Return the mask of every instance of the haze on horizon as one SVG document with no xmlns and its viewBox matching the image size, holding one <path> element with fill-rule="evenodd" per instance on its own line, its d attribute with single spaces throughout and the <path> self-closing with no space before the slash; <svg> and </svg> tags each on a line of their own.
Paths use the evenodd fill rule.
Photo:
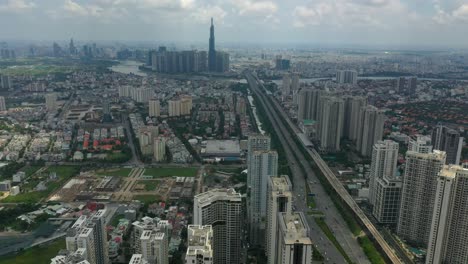
<svg viewBox="0 0 468 264">
<path fill-rule="evenodd" d="M 291 0 L 286 1 L 276 0 L 107 0 L 0 0 L 0 41 L 17 40 L 65 40 L 72 37 L 78 40 L 157 41 L 207 42 L 210 17 L 214 17 L 217 42 L 246 43 L 306 43 L 339 45 L 343 44 L 437 47 L 458 48 L 468 46 L 468 0 L 313 0 L 309 1 Z"/>
</svg>

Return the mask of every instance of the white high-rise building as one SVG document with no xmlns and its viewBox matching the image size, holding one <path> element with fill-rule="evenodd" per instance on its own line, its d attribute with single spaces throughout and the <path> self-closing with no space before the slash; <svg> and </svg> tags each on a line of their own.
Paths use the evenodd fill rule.
<svg viewBox="0 0 468 264">
<path fill-rule="evenodd" d="M 135 254 L 141 254 L 144 260 L 151 264 L 169 264 L 168 251 L 168 247 L 169 231 L 171 227 L 168 221 L 153 219 L 149 217 L 145 217 L 140 221 L 136 221 L 132 223 L 133 228 L 132 239 L 132 243 Z"/>
<path fill-rule="evenodd" d="M 336 82 L 340 84 L 357 84 L 357 80 L 358 74 L 356 71 L 346 70 L 341 70 L 336 72 Z"/>
<path fill-rule="evenodd" d="M 290 74 L 285 74 L 282 79 L 282 94 L 285 95 L 289 95 L 291 92 L 291 79 L 289 75 Z"/>
<path fill-rule="evenodd" d="M 192 106 L 192 97 L 187 95 L 183 96 L 182 96 L 180 100 L 180 115 L 189 115 L 191 114 Z"/>
<path fill-rule="evenodd" d="M 453 263 L 468 263 L 468 257 L 468 170 L 458 165 L 445 165 L 439 174 L 435 198 L 434 210 L 432 216 L 432 221 L 428 248 L 426 258 L 426 264 Z"/>
<path fill-rule="evenodd" d="M 66 241 L 66 247 L 69 252 L 75 252 L 79 249 L 84 249 L 85 259 L 91 264 L 109 264 L 107 233 L 105 228 L 106 214 L 106 210 L 100 210 L 89 216 L 82 215 L 67 232 Z"/>
<path fill-rule="evenodd" d="M 345 116 L 343 136 L 355 142 L 357 141 L 358 135 L 360 130 L 359 127 L 359 117 L 361 108 L 367 106 L 367 98 L 359 96 L 349 96 L 344 98 L 345 104 Z"/>
<path fill-rule="evenodd" d="M 0 96 L 0 113 L 1 111 L 5 111 L 7 110 L 5 100 L 6 99 L 2 96 Z"/>
<path fill-rule="evenodd" d="M 375 205 L 375 192 L 377 184 L 377 180 L 385 178 L 391 179 L 396 176 L 397 164 L 398 156 L 399 144 L 391 140 L 385 140 L 383 141 L 378 141 L 373 147 L 372 158 L 370 170 L 369 181 L 369 201 L 371 205 Z"/>
<path fill-rule="evenodd" d="M 45 102 L 47 110 L 52 111 L 57 109 L 57 95 L 55 93 L 45 94 Z"/>
<path fill-rule="evenodd" d="M 433 148 L 431 142 L 431 138 L 427 136 L 418 135 L 414 138 L 410 138 L 408 145 L 408 151 L 412 151 L 420 153 L 431 153 Z"/>
<path fill-rule="evenodd" d="M 310 230 L 303 212 L 295 212 L 291 214 L 283 213 L 278 213 L 278 231 L 277 244 L 278 242 L 276 258 L 274 263 L 279 264 L 294 264 L 298 263 L 307 264 L 312 264 L 312 259 L 313 245 L 309 235 Z"/>
<path fill-rule="evenodd" d="M 362 156 L 370 156 L 372 152 L 372 148 L 374 144 L 378 141 L 382 139 L 385 120 L 385 113 L 374 106 L 369 106 L 361 108 L 359 120 L 359 127 L 360 131 L 358 135 L 357 142 L 357 148 L 360 152 Z"/>
<path fill-rule="evenodd" d="M 133 89 L 132 87 L 128 86 L 120 86 L 118 89 L 119 97 L 131 97 L 131 92 Z"/>
<path fill-rule="evenodd" d="M 199 226 L 201 225 L 189 225 L 188 227 L 187 250 L 185 259 L 185 263 L 190 264 L 213 264 L 213 247 L 212 243 L 213 237 L 213 230 L 211 225 Z"/>
<path fill-rule="evenodd" d="M 298 121 L 306 120 L 311 119 L 316 121 L 319 119 L 320 107 L 321 98 L 326 95 L 325 91 L 316 89 L 303 89 L 299 92 L 298 101 Z"/>
<path fill-rule="evenodd" d="M 151 89 L 142 87 L 142 88 L 131 89 L 130 92 L 131 98 L 137 102 L 140 103 L 145 103 L 149 101 L 149 99 L 153 97 L 153 90 Z"/>
<path fill-rule="evenodd" d="M 269 136 L 262 135 L 258 134 L 259 135 L 250 135 L 248 138 L 248 143 L 247 147 L 248 151 L 247 156 L 247 168 L 251 167 L 251 158 L 253 154 L 253 152 L 258 151 L 265 151 L 270 150 L 271 140 Z M 249 188 L 251 187 L 251 181 L 250 172 L 248 171 L 247 179 L 247 183 Z"/>
<path fill-rule="evenodd" d="M 152 143 L 153 139 L 151 131 L 149 131 L 145 129 L 140 131 L 138 136 L 140 148 L 142 155 L 149 155 L 153 154 L 153 148 Z"/>
<path fill-rule="evenodd" d="M 278 161 L 278 155 L 276 151 L 269 151 L 254 151 L 251 155 L 251 165 L 248 169 L 252 180 L 252 184 L 250 189 L 249 206 L 248 205 L 250 220 L 250 241 L 252 245 L 257 245 L 264 246 L 265 232 L 266 227 L 264 219 L 267 211 L 267 185 L 270 177 L 277 177 Z"/>
<path fill-rule="evenodd" d="M 276 263 L 278 248 L 278 239 L 277 235 L 278 223 L 278 213 L 282 213 L 291 214 L 292 210 L 292 185 L 287 175 L 282 175 L 278 177 L 270 177 L 268 184 L 268 196 L 267 203 L 268 203 L 267 212 L 266 246 L 265 252 L 268 259 L 268 263 L 272 264 Z"/>
<path fill-rule="evenodd" d="M 157 99 L 153 99 L 149 100 L 149 116 L 152 117 L 159 117 L 160 115 L 160 101 Z"/>
<path fill-rule="evenodd" d="M 399 237 L 414 246 L 426 247 L 429 239 L 437 182 L 437 177 L 445 162 L 446 156 L 445 152 L 435 150 L 431 153 L 420 153 L 409 151 L 406 154 L 406 163 L 405 172 L 403 178 L 403 182 L 399 214 L 397 226 L 397 233 Z"/>
<path fill-rule="evenodd" d="M 342 137 L 343 128 L 344 122 L 344 104 L 343 100 L 333 97 L 322 97 L 319 122 L 320 130 L 320 148 L 325 151 L 330 152 L 336 152 L 340 150 L 340 141 Z"/>
<path fill-rule="evenodd" d="M 294 92 L 298 91 L 300 86 L 299 75 L 297 74 L 292 74 L 291 90 Z"/>
<path fill-rule="evenodd" d="M 129 262 L 129 264 L 149 264 L 149 262 L 145 260 L 142 254 L 133 254 Z"/>
<path fill-rule="evenodd" d="M 161 162 L 165 160 L 166 158 L 166 139 L 163 137 L 159 137 L 154 139 L 153 148 L 154 158 L 156 162 Z"/>
<path fill-rule="evenodd" d="M 195 225 L 211 225 L 213 230 L 213 263 L 224 263 L 237 264 L 241 263 L 242 257 L 241 253 L 242 223 L 242 199 L 240 193 L 236 193 L 234 189 L 214 189 L 207 192 L 199 194 L 194 197 L 194 212 L 193 221 Z"/>
<path fill-rule="evenodd" d="M 180 100 L 169 100 L 168 103 L 168 113 L 169 117 L 176 117 L 181 115 L 181 104 Z"/>
</svg>

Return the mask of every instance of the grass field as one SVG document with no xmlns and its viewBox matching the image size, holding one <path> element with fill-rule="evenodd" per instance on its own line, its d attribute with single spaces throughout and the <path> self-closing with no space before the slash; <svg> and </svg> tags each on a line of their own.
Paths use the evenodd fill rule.
<svg viewBox="0 0 468 264">
<path fill-rule="evenodd" d="M 157 181 L 146 180 L 144 181 L 138 181 L 137 184 L 144 184 L 145 188 L 145 191 L 152 191 L 156 190 L 158 185 L 159 185 L 159 182 Z"/>
<path fill-rule="evenodd" d="M 27 177 L 31 176 L 33 174 L 42 167 L 40 166 L 29 166 L 21 170 L 25 172 L 26 176 Z"/>
<path fill-rule="evenodd" d="M 35 203 L 48 196 L 53 192 L 64 184 L 68 180 L 79 172 L 79 167 L 75 166 L 51 166 L 45 171 L 45 175 L 47 175 L 51 172 L 56 172 L 58 179 L 53 181 L 49 181 L 46 185 L 47 189 L 43 191 L 32 191 L 19 194 L 15 196 L 10 196 L 0 201 L 1 202 L 13 202 L 22 203 L 20 202 L 29 203 Z M 42 180 L 30 179 L 29 181 L 35 183 L 33 184 L 26 184 L 26 189 L 33 187 L 32 185 L 39 183 Z M 20 189 L 25 189 L 25 188 L 20 187 Z"/>
<path fill-rule="evenodd" d="M 188 177 L 192 177 L 196 176 L 198 170 L 199 169 L 195 167 L 185 168 L 176 167 L 172 168 L 167 167 L 163 168 L 149 168 L 145 169 L 144 175 L 148 175 L 152 176 L 156 178 L 169 177 L 175 176 Z"/>
<path fill-rule="evenodd" d="M 46 263 L 50 263 L 50 259 L 54 257 L 62 249 L 66 248 L 65 239 L 60 239 L 42 247 L 34 247 L 23 251 L 16 255 L 12 255 L 2 256 L 0 259 L 0 264 L 13 264 L 11 263 L 20 264 L 25 264 Z"/>
<path fill-rule="evenodd" d="M 156 195 L 134 195 L 133 198 L 134 200 L 138 200 L 146 204 L 150 204 L 156 202 L 160 202 L 161 200 L 162 199 L 158 196 Z"/>
<path fill-rule="evenodd" d="M 102 170 L 97 172 L 98 175 L 109 176 L 127 177 L 128 177 L 129 174 L 131 170 L 131 168 L 120 168 L 120 169 Z"/>
</svg>

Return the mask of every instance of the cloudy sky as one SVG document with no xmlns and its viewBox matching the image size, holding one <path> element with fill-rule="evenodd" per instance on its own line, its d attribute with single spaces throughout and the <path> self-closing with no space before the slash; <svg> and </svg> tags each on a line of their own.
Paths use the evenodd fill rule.
<svg viewBox="0 0 468 264">
<path fill-rule="evenodd" d="M 210 16 L 215 19 L 217 42 L 342 44 L 385 45 L 413 45 L 459 47 L 468 47 L 468 0 L 0 0 L 0 40 L 22 39 L 27 40 L 62 40 L 72 38 L 84 40 L 114 40 L 173 41 L 196 42 L 207 41 Z"/>
</svg>

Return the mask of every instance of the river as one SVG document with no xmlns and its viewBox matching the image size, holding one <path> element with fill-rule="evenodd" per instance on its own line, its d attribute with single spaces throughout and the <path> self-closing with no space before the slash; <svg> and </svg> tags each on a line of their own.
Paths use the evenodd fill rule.
<svg viewBox="0 0 468 264">
<path fill-rule="evenodd" d="M 127 60 L 125 61 L 119 61 L 119 64 L 110 67 L 109 69 L 115 72 L 123 73 L 126 74 L 130 74 L 130 73 L 141 76 L 148 76 L 146 75 L 148 74 L 143 71 L 141 71 L 138 67 L 142 65 L 142 63 L 140 62 Z"/>
</svg>

